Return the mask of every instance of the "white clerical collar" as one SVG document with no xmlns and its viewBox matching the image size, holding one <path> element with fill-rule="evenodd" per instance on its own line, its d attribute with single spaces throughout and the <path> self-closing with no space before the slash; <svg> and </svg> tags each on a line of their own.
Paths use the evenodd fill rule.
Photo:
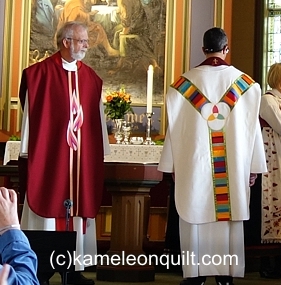
<svg viewBox="0 0 281 285">
<path fill-rule="evenodd" d="M 71 61 L 73 62 L 68 62 L 62 58 L 62 64 L 64 69 L 68 71 L 76 71 L 77 69 L 77 60 Z"/>
</svg>

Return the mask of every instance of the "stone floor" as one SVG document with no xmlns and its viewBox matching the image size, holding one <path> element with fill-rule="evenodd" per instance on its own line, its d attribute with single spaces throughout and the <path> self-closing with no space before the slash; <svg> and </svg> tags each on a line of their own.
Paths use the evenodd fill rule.
<svg viewBox="0 0 281 285">
<path fill-rule="evenodd" d="M 175 284 L 175 285 L 179 284 L 182 279 L 181 273 L 179 272 L 160 273 L 156 273 L 154 282 L 131 283 L 127 282 L 108 282 L 96 280 L 96 272 L 85 272 L 84 275 L 85 277 L 94 279 L 96 285 L 118 285 L 125 284 L 144 285 L 148 284 L 163 285 L 170 285 Z M 251 272 L 245 274 L 245 278 L 234 278 L 234 285 L 261 285 L 265 284 L 272 285 L 281 285 L 281 279 L 264 279 L 260 277 L 258 272 Z M 57 285 L 61 284 L 60 274 L 55 274 L 50 281 L 50 285 Z M 205 285 L 216 285 L 215 279 L 211 277 L 207 279 Z"/>
</svg>

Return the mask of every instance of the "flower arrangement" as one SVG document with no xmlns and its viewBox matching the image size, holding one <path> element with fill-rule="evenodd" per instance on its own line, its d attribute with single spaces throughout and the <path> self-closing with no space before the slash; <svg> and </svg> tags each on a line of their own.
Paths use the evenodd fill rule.
<svg viewBox="0 0 281 285">
<path fill-rule="evenodd" d="M 121 87 L 119 91 L 107 92 L 105 105 L 106 107 L 104 111 L 107 116 L 112 119 L 123 119 L 125 114 L 129 112 L 134 113 L 131 107 L 131 103 L 132 103 L 131 99 L 131 95 L 127 93 L 126 92 L 124 87 Z"/>
</svg>

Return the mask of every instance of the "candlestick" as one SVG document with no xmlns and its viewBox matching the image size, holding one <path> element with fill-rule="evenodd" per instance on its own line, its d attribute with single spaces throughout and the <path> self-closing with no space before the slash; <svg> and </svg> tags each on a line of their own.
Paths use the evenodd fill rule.
<svg viewBox="0 0 281 285">
<path fill-rule="evenodd" d="M 147 113 L 152 113 L 152 103 L 153 85 L 153 74 L 154 72 L 152 64 L 151 66 L 150 64 L 147 73 Z"/>
<path fill-rule="evenodd" d="M 156 142 L 152 141 L 151 136 L 151 131 L 152 119 L 152 115 L 155 113 L 147 113 L 149 112 L 146 113 L 147 119 L 147 123 L 146 134 L 146 138 L 143 144 L 146 145 L 155 145 L 155 143 Z"/>
</svg>

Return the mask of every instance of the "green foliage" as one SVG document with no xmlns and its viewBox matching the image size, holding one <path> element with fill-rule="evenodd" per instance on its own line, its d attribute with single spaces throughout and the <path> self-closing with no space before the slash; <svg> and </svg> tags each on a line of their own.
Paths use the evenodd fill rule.
<svg viewBox="0 0 281 285">
<path fill-rule="evenodd" d="M 20 141 L 21 139 L 19 136 L 13 135 L 8 139 L 11 141 Z"/>
<path fill-rule="evenodd" d="M 134 113 L 131 106 L 131 95 L 126 93 L 124 88 L 121 88 L 120 91 L 116 91 L 107 93 L 105 107 L 106 105 L 105 111 L 104 111 L 107 116 L 112 119 L 123 119 L 125 114 L 129 112 Z"/>
<path fill-rule="evenodd" d="M 155 143 L 157 145 L 163 145 L 164 143 L 164 139 L 158 139 L 160 140 L 156 140 Z"/>
</svg>

